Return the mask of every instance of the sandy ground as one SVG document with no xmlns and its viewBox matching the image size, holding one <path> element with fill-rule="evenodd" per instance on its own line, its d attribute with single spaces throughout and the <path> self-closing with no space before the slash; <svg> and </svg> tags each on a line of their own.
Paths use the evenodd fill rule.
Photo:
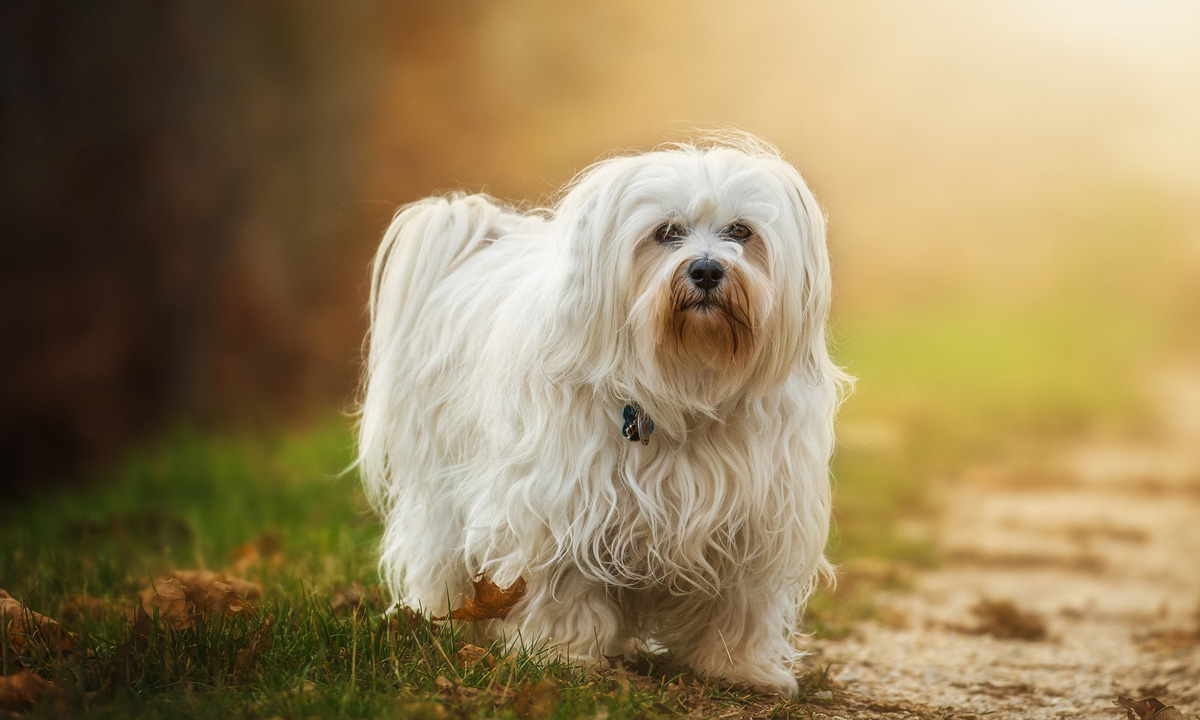
<svg viewBox="0 0 1200 720">
<path fill-rule="evenodd" d="M 973 468 L 947 482 L 939 494 L 944 506 L 933 535 L 947 562 L 916 575 L 909 590 L 890 593 L 880 600 L 882 620 L 862 623 L 848 639 L 819 641 L 812 662 L 831 664 L 840 702 L 829 708 L 825 717 L 877 717 L 1124 718 L 1124 712 L 1111 704 L 1118 695 L 1155 696 L 1191 717 L 1200 715 L 1200 372 L 1169 371 L 1151 391 L 1152 420 L 1137 440 L 1105 438 L 1070 444 L 1026 463 Z M 983 600 L 1008 601 L 1046 631 L 1044 639 L 1008 639 L 979 631 L 986 619 L 971 610 Z M 1012 624 L 999 623 L 1000 636 Z"/>
</svg>

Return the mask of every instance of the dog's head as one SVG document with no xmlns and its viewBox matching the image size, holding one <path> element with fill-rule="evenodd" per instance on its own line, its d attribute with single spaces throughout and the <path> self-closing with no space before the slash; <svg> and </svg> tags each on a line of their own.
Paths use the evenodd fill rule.
<svg viewBox="0 0 1200 720">
<path fill-rule="evenodd" d="M 824 329 L 832 291 L 822 212 L 798 172 L 772 148 L 752 138 L 743 138 L 687 145 L 603 161 L 585 171 L 562 199 L 555 217 L 563 240 L 562 289 L 554 346 L 570 365 L 610 392 L 637 401 L 666 429 L 688 413 L 716 414 L 733 397 L 774 391 L 793 373 L 817 383 L 833 368 L 826 350 Z"/>
</svg>

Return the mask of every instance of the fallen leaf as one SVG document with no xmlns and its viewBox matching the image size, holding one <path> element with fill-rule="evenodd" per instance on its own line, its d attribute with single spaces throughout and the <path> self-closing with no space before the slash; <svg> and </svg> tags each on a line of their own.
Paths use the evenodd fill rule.
<svg viewBox="0 0 1200 720">
<path fill-rule="evenodd" d="M 495 660 L 487 649 L 468 643 L 466 643 L 458 650 L 456 654 L 465 667 L 473 667 L 482 661 L 487 668 L 493 668 L 497 665 Z"/>
<path fill-rule="evenodd" d="M 180 630 L 192 627 L 195 621 L 194 612 L 188 601 L 181 582 L 172 578 L 161 578 L 139 593 L 140 603 L 139 607 L 147 617 L 153 617 L 156 608 L 160 619 L 173 629 Z"/>
<path fill-rule="evenodd" d="M 558 684 L 554 679 L 547 678 L 535 683 L 524 682 L 516 692 L 512 705 L 514 711 L 518 717 L 525 719 L 534 719 L 547 717 L 557 708 L 559 701 Z"/>
<path fill-rule="evenodd" d="M 1128 720 L 1188 720 L 1183 714 L 1172 706 L 1165 706 L 1156 698 L 1152 697 L 1136 700 L 1126 697 L 1120 697 L 1112 703 L 1126 710 Z"/>
<path fill-rule="evenodd" d="M 157 608 L 161 620 L 174 630 L 183 630 L 193 627 L 198 619 L 215 614 L 254 614 L 253 601 L 262 598 L 262 587 L 258 584 L 236 577 L 204 570 L 177 571 L 158 579 L 150 586 L 139 592 L 140 606 L 151 617 Z"/>
<path fill-rule="evenodd" d="M 179 580 L 188 586 L 196 590 L 202 590 L 216 601 L 225 604 L 230 604 L 231 599 L 228 595 L 230 589 L 240 598 L 246 600 L 257 600 L 262 598 L 263 594 L 262 586 L 258 583 L 227 574 L 204 570 L 174 571 L 168 576 Z"/>
<path fill-rule="evenodd" d="M 7 635 L 11 646 L 19 652 L 25 647 L 31 635 L 37 634 L 47 646 L 66 653 L 78 647 L 78 638 L 73 634 L 63 630 L 58 622 L 49 617 L 33 611 L 12 597 L 4 590 L 0 588 L 0 619 L 7 620 Z"/>
<path fill-rule="evenodd" d="M 525 579 L 519 577 L 512 586 L 502 589 L 486 578 L 480 577 L 474 581 L 474 594 L 463 606 L 450 612 L 449 619 L 473 622 L 486 619 L 503 619 L 524 595 L 526 591 Z M 438 621 L 446 618 L 433 618 Z"/>
<path fill-rule="evenodd" d="M 387 631 L 398 633 L 402 628 L 413 633 L 424 627 L 436 635 L 438 628 L 431 622 L 429 618 L 405 606 L 395 606 L 387 611 L 382 618 L 379 629 L 380 634 Z"/>
<path fill-rule="evenodd" d="M 19 712 L 29 709 L 43 698 L 58 691 L 54 684 L 27 670 L 21 670 L 11 675 L 0 677 L 0 710 Z"/>
<path fill-rule="evenodd" d="M 464 685 L 460 682 L 449 679 L 445 675 L 440 675 L 435 678 L 434 683 L 435 686 L 441 694 L 459 700 L 473 700 L 481 696 L 485 691 L 482 689 Z"/>
<path fill-rule="evenodd" d="M 271 629 L 275 621 L 275 615 L 269 615 L 263 622 L 261 626 L 255 633 L 250 645 L 238 652 L 232 675 L 234 683 L 244 683 L 249 677 L 250 673 L 258 659 L 264 652 L 270 649 L 272 642 Z"/>
<path fill-rule="evenodd" d="M 978 619 L 980 624 L 972 631 L 978 634 L 986 634 L 1003 639 L 1017 639 L 1034 641 L 1046 639 L 1047 634 L 1046 627 L 1043 620 L 1035 614 L 1020 610 L 1012 601 L 983 599 L 970 609 Z"/>
<path fill-rule="evenodd" d="M 261 585 L 236 577 L 209 571 L 198 570 L 174 572 L 173 577 L 182 583 L 188 598 L 199 612 L 236 614 L 254 610 L 251 601 L 261 599 L 263 594 Z"/>
</svg>

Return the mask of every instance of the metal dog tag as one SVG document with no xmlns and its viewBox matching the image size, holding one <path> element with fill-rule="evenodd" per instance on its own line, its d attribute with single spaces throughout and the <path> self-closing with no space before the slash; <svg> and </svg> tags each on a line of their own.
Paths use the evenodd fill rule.
<svg viewBox="0 0 1200 720">
<path fill-rule="evenodd" d="M 623 417 L 622 436 L 631 441 L 639 441 L 644 445 L 648 445 L 650 436 L 655 430 L 654 423 L 637 404 L 629 404 L 624 407 L 622 413 Z"/>
</svg>

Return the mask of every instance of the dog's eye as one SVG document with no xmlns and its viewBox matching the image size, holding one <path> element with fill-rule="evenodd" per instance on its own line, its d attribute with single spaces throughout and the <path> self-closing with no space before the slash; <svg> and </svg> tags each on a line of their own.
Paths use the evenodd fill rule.
<svg viewBox="0 0 1200 720">
<path fill-rule="evenodd" d="M 731 239 L 738 242 L 743 242 L 747 240 L 752 236 L 753 232 L 750 227 L 742 223 L 735 223 L 727 227 L 724 234 Z"/>
<path fill-rule="evenodd" d="M 664 223 L 655 230 L 654 237 L 657 242 L 662 243 L 671 243 L 676 242 L 682 239 L 684 232 L 683 228 L 671 223 Z"/>
</svg>

